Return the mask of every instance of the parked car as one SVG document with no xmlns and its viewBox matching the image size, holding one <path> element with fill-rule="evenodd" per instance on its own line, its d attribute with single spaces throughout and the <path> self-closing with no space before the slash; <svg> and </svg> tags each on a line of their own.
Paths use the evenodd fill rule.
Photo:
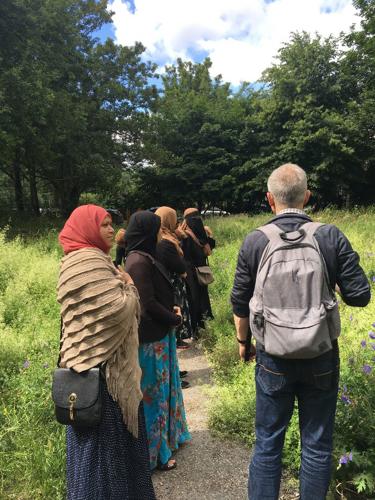
<svg viewBox="0 0 375 500">
<path fill-rule="evenodd" d="M 204 216 L 226 216 L 230 215 L 230 213 L 217 207 L 211 207 L 213 208 L 208 208 L 201 211 L 201 215 Z"/>
<path fill-rule="evenodd" d="M 113 223 L 119 225 L 124 223 L 124 218 L 121 212 L 117 209 L 110 208 L 106 208 L 106 211 L 111 215 Z"/>
</svg>

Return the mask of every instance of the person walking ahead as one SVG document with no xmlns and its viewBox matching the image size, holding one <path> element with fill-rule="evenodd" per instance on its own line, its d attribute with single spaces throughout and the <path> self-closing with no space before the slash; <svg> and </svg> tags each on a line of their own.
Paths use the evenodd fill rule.
<svg viewBox="0 0 375 500">
<path fill-rule="evenodd" d="M 338 309 L 334 291 L 335 287 L 347 305 L 365 307 L 370 299 L 370 287 L 359 262 L 359 258 L 342 232 L 333 225 L 313 223 L 303 210 L 310 197 L 305 171 L 296 165 L 286 164 L 274 170 L 268 180 L 267 199 L 275 217 L 265 226 L 249 233 L 240 249 L 231 298 L 240 356 L 245 357 L 245 343 L 249 328 L 256 339 L 256 442 L 249 469 L 248 495 L 250 500 L 272 500 L 278 498 L 281 478 L 281 459 L 285 433 L 293 412 L 295 397 L 298 401 L 301 443 L 300 500 L 324 500 L 330 483 L 332 443 L 339 377 L 339 352 L 337 338 L 340 332 Z"/>
</svg>

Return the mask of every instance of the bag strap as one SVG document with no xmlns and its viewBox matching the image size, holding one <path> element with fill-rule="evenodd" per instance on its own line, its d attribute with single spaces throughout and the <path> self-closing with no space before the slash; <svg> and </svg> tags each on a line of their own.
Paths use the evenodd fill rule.
<svg viewBox="0 0 375 500">
<path fill-rule="evenodd" d="M 57 364 L 57 368 L 59 368 L 61 359 L 61 355 L 62 337 L 62 331 L 63 323 L 62 316 L 60 316 L 60 337 L 59 348 L 59 352 Z"/>
<path fill-rule="evenodd" d="M 270 240 L 276 237 L 281 235 L 284 231 L 280 228 L 274 223 L 270 223 L 257 228 L 260 231 Z"/>
<path fill-rule="evenodd" d="M 314 236 L 315 232 L 321 227 L 325 225 L 324 223 L 319 222 L 315 222 L 311 221 L 313 222 L 307 222 L 301 226 L 305 232 L 307 236 Z"/>
<path fill-rule="evenodd" d="M 328 268 L 324 257 L 322 253 L 318 243 L 315 237 L 315 234 L 318 229 L 326 224 L 318 222 L 309 222 L 305 224 L 304 223 L 303 227 L 308 235 L 311 235 L 313 243 L 320 257 L 322 263 L 324 274 L 325 281 L 325 285 L 331 298 L 336 300 L 335 290 L 331 287 L 329 277 Z"/>
<path fill-rule="evenodd" d="M 307 237 L 312 240 L 312 244 L 322 258 L 322 256 L 317 242 L 314 237 L 316 230 L 324 224 L 319 222 L 307 222 L 301 225 L 296 231 L 286 232 L 284 231 L 274 223 L 270 223 L 256 229 L 261 231 L 269 240 L 264 250 L 258 266 L 258 274 L 261 269 L 270 255 L 276 250 L 284 247 L 296 245 L 302 242 Z M 324 259 L 323 260 L 323 268 L 325 264 Z"/>
<path fill-rule="evenodd" d="M 159 271 L 165 278 L 172 287 L 173 287 L 169 276 L 166 270 L 163 265 L 152 256 L 146 252 L 145 252 L 138 250 L 134 250 L 130 252 L 129 252 L 127 256 L 127 257 L 132 254 L 139 254 L 144 256 L 148 258 L 152 263 Z"/>
</svg>

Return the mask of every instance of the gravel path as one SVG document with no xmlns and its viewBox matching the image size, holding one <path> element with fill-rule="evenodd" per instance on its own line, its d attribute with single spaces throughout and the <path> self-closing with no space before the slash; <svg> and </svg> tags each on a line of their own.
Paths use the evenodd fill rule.
<svg viewBox="0 0 375 500">
<path fill-rule="evenodd" d="M 247 482 L 250 451 L 247 447 L 228 440 L 223 440 L 213 437 L 208 429 L 208 399 L 207 390 L 212 384 L 210 369 L 203 351 L 193 343 L 189 349 L 178 351 L 181 370 L 188 370 L 189 374 L 185 380 L 189 381 L 190 387 L 183 390 L 185 407 L 189 427 L 192 437 L 192 441 L 180 448 L 175 455 L 178 465 L 176 469 L 166 472 L 157 471 L 153 473 L 153 482 L 156 494 L 158 500 L 247 500 Z M 298 492 L 295 486 L 291 486 L 290 481 L 284 480 L 281 485 L 280 500 L 295 500 L 299 498 Z"/>
<path fill-rule="evenodd" d="M 166 472 L 156 471 L 153 475 L 153 479 L 157 500 L 247 500 L 247 480 L 250 449 L 236 443 L 221 440 L 212 436 L 208 429 L 207 403 L 208 399 L 206 388 L 211 385 L 210 370 L 203 352 L 193 344 L 188 350 L 179 351 L 180 369 L 189 371 L 188 378 L 191 387 L 183 390 L 185 406 L 189 428 L 193 440 L 179 449 L 175 456 L 179 466 L 174 470 Z"/>
</svg>

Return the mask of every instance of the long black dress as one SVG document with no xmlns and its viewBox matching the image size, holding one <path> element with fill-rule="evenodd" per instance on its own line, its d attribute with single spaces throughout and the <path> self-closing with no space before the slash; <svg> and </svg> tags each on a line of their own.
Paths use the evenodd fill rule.
<svg viewBox="0 0 375 500">
<path fill-rule="evenodd" d="M 183 257 L 178 252 L 173 242 L 163 239 L 157 244 L 156 255 L 157 260 L 162 263 L 165 268 L 168 272 L 174 288 L 176 303 L 180 306 L 182 315 L 182 323 L 176 330 L 177 341 L 189 338 L 193 336 L 188 296 L 186 282 L 180 275 L 187 272 L 187 265 Z"/>
<path fill-rule="evenodd" d="M 209 242 L 204 230 L 203 223 L 200 217 L 188 217 L 187 222 L 190 228 L 191 228 L 201 244 L 196 243 L 190 235 L 182 241 L 182 246 L 185 260 L 187 263 L 187 281 L 189 293 L 189 301 L 192 324 L 194 335 L 197 336 L 199 328 L 205 328 L 204 320 L 213 317 L 208 290 L 208 286 L 200 285 L 198 281 L 195 268 L 207 265 L 207 258 L 201 245 L 205 244 Z"/>
</svg>

